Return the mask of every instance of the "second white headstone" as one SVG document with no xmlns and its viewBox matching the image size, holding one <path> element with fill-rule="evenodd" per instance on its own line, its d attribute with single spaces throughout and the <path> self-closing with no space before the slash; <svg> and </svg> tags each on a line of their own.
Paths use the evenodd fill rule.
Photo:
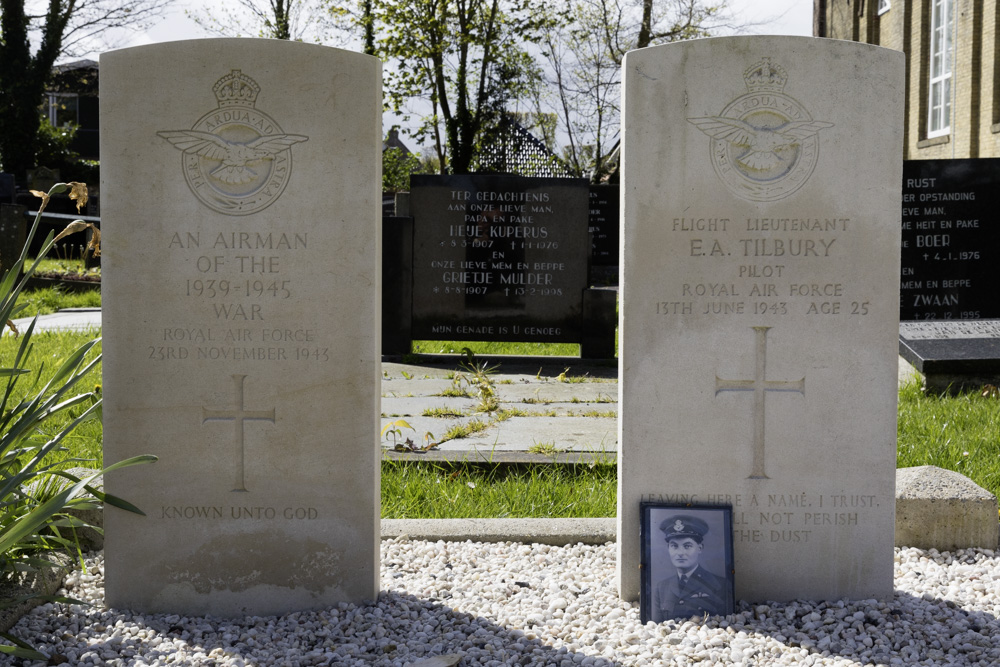
<svg viewBox="0 0 1000 667">
<path fill-rule="evenodd" d="M 642 501 L 733 506 L 736 598 L 753 601 L 884 597 L 892 594 L 903 87 L 903 54 L 856 43 L 793 37 L 735 37 L 692 41 L 629 52 L 624 61 L 623 239 L 620 337 L 619 579 L 621 596 L 634 600 L 640 592 L 639 508 Z"/>
</svg>

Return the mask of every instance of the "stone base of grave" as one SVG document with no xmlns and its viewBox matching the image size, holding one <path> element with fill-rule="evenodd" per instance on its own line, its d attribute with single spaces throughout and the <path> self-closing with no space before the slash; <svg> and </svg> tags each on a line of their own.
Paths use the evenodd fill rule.
<svg viewBox="0 0 1000 667">
<path fill-rule="evenodd" d="M 895 545 L 946 551 L 967 548 L 981 548 L 996 549 L 1000 538 L 997 498 L 959 473 L 932 466 L 920 466 L 897 470 Z"/>
<path fill-rule="evenodd" d="M 927 373 L 924 377 L 923 388 L 926 393 L 955 395 L 969 391 L 981 391 L 991 385 L 996 387 L 1000 382 L 1000 373 L 988 374 Z"/>
</svg>

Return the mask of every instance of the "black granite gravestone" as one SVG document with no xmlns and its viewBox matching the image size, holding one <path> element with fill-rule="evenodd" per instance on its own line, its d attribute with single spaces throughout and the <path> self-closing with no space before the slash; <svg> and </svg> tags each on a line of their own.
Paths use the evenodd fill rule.
<svg viewBox="0 0 1000 667">
<path fill-rule="evenodd" d="M 18 205 L 6 204 L 0 204 L 0 277 L 13 266 L 19 258 L 25 243 L 27 226 L 26 207 Z"/>
<path fill-rule="evenodd" d="M 14 174 L 0 173 L 0 204 L 15 204 L 15 183 Z"/>
<path fill-rule="evenodd" d="M 900 355 L 924 375 L 926 389 L 937 392 L 953 391 L 990 384 L 1000 384 L 1000 319 L 969 321 L 905 321 L 900 323 Z"/>
<path fill-rule="evenodd" d="M 588 262 L 591 252 L 588 230 L 588 185 L 585 179 L 531 178 L 501 175 L 411 176 L 410 212 L 414 220 L 412 333 L 414 339 L 549 342 L 581 342 L 584 289 L 588 287 Z"/>
<path fill-rule="evenodd" d="M 1000 202 L 1000 159 L 964 159 L 960 160 L 913 160 L 904 162 L 900 303 L 900 320 L 971 320 L 1000 318 L 1000 300 L 996 296 L 996 281 L 992 271 L 1000 260 L 1000 227 L 995 218 Z"/>
<path fill-rule="evenodd" d="M 592 244 L 592 264 L 604 266 L 611 265 L 617 265 L 619 261 L 619 246 L 620 206 L 619 197 L 620 187 L 616 185 L 603 185 L 589 187 L 589 221 Z"/>
<path fill-rule="evenodd" d="M 413 220 L 409 217 L 383 216 L 382 221 L 382 354 L 405 354 L 410 352 L 411 343 L 412 299 L 412 266 Z"/>
</svg>

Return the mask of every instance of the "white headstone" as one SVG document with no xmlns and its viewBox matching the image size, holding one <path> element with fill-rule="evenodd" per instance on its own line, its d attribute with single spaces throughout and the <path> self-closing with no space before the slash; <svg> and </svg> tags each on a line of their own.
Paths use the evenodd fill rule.
<svg viewBox="0 0 1000 667">
<path fill-rule="evenodd" d="M 734 37 L 691 41 L 630 52 L 624 62 L 623 228 L 620 349 L 619 590 L 626 600 L 639 596 L 639 507 L 642 500 L 733 506 L 736 597 L 748 601 L 885 597 L 892 594 L 903 87 L 903 54 L 857 43 L 794 37 Z"/>
<path fill-rule="evenodd" d="M 146 517 L 110 509 L 106 521 L 106 589 L 108 605 L 144 611 L 228 616 L 274 614 L 372 598 L 378 593 L 379 487 L 379 313 L 381 74 L 378 59 L 335 49 L 276 40 L 220 39 L 167 43 L 112 52 L 101 56 L 101 151 L 104 248 L 104 450 L 107 463 L 140 453 L 156 454 L 160 461 L 108 476 L 107 489 L 140 507 Z"/>
</svg>

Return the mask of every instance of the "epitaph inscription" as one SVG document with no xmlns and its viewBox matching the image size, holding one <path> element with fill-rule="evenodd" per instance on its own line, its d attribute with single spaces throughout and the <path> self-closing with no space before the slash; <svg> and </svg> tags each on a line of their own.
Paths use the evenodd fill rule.
<svg viewBox="0 0 1000 667">
<path fill-rule="evenodd" d="M 963 159 L 959 160 L 905 160 L 902 199 L 902 260 L 900 286 L 900 320 L 976 320 L 1000 317 L 1000 299 L 996 298 L 995 266 L 1000 258 L 1000 227 L 994 218 L 1000 204 L 1000 159 Z"/>
<path fill-rule="evenodd" d="M 620 220 L 620 187 L 616 185 L 601 185 L 589 187 L 589 230 L 591 235 L 592 249 L 591 261 L 592 265 L 601 266 L 617 265 L 619 260 L 618 252 Z"/>
<path fill-rule="evenodd" d="M 190 130 L 160 131 L 156 133 L 183 152 L 183 173 L 189 187 L 199 200 L 213 210 L 229 215 L 250 215 L 271 205 L 283 193 L 292 172 L 291 145 L 309 140 L 307 136 L 284 133 L 276 121 L 254 106 L 261 89 L 257 82 L 239 70 L 235 69 L 215 83 L 212 89 L 219 107 L 202 116 Z"/>
<path fill-rule="evenodd" d="M 580 342 L 583 291 L 587 286 L 590 249 L 588 233 L 588 189 L 585 179 L 530 178 L 505 175 L 420 176 L 411 178 L 411 212 L 414 218 L 413 333 L 414 339 L 451 340 Z"/>
<path fill-rule="evenodd" d="M 945 340 L 966 339 L 993 339 L 1000 338 L 1000 320 L 984 320 L 972 321 L 967 320 L 963 321 L 909 321 L 900 323 L 900 336 L 910 340 L 934 340 L 941 339 Z"/>
</svg>

